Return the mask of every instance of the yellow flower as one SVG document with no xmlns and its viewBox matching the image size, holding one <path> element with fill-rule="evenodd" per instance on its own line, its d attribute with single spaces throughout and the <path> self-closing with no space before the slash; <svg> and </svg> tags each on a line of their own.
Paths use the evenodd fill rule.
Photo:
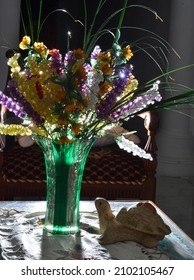
<svg viewBox="0 0 194 280">
<path fill-rule="evenodd" d="M 131 50 L 130 45 L 128 45 L 123 49 L 123 53 L 126 59 L 129 60 L 133 55 L 132 51 Z"/>
<path fill-rule="evenodd" d="M 24 36 L 22 39 L 22 40 L 19 45 L 19 48 L 23 50 L 28 49 L 31 42 L 31 38 L 28 36 Z"/>
<path fill-rule="evenodd" d="M 128 83 L 126 84 L 126 88 L 128 92 L 132 92 L 136 90 L 138 86 L 138 81 L 135 79 L 132 80 Z"/>
<path fill-rule="evenodd" d="M 27 127 L 25 127 L 21 125 L 11 124 L 12 125 L 0 124 L 0 133 L 2 134 L 14 136 L 12 135 L 28 135 L 28 136 L 32 134 L 32 131 Z"/>
<path fill-rule="evenodd" d="M 44 128 L 36 126 L 34 123 L 32 128 L 33 132 L 34 133 L 35 133 L 39 135 L 40 136 L 44 137 L 48 137 L 48 133 Z"/>
<path fill-rule="evenodd" d="M 11 77 L 14 78 L 14 74 L 16 74 L 16 75 L 20 72 L 21 68 L 18 63 L 18 58 L 19 60 L 20 55 L 19 53 L 15 53 L 11 58 L 10 57 L 7 63 L 11 68 Z"/>
<path fill-rule="evenodd" d="M 130 92 L 132 93 L 137 89 L 138 85 L 138 80 L 134 78 L 136 77 L 132 76 L 131 77 L 126 84 L 125 88 L 121 95 L 119 96 L 122 97 L 129 94 Z M 131 98 L 130 95 L 129 98 Z"/>
</svg>

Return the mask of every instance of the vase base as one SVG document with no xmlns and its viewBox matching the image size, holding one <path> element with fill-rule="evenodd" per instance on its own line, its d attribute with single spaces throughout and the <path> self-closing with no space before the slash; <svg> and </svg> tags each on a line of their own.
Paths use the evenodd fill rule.
<svg viewBox="0 0 194 280">
<path fill-rule="evenodd" d="M 60 226 L 46 225 L 48 226 L 44 226 L 43 230 L 46 232 L 53 234 L 66 235 L 70 235 L 78 233 L 80 231 L 80 227 L 76 226 Z"/>
</svg>

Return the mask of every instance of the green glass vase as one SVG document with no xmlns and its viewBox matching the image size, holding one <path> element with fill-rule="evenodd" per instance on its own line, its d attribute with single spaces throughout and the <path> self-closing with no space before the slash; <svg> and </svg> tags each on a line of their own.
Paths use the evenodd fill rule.
<svg viewBox="0 0 194 280">
<path fill-rule="evenodd" d="M 47 138 L 39 138 L 39 143 L 42 148 L 44 154 L 46 170 L 47 196 L 46 211 L 45 215 L 44 230 L 45 231 L 55 234 L 62 234 L 66 235 L 73 234 L 80 231 L 80 220 L 79 213 L 80 195 L 83 173 L 88 154 L 94 142 L 94 139 L 86 140 L 77 140 L 71 143 L 65 144 L 59 144 L 54 141 Z"/>
</svg>

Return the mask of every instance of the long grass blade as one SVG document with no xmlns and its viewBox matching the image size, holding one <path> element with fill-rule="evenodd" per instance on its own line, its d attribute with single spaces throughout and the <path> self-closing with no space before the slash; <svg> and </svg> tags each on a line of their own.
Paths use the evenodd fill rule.
<svg viewBox="0 0 194 280">
<path fill-rule="evenodd" d="M 27 35 L 26 25 L 24 19 L 22 11 L 22 8 L 20 11 L 20 16 L 23 29 L 24 33 L 24 35 Z"/>
<path fill-rule="evenodd" d="M 102 32 L 103 29 L 105 29 L 105 27 L 110 21 L 112 19 L 117 15 L 123 11 L 123 8 L 119 9 L 114 12 L 108 17 L 107 18 L 100 26 L 96 32 L 95 35 L 91 36 L 91 33 L 90 36 L 86 43 L 85 48 L 86 53 L 90 53 L 97 41 L 98 36 L 99 38 L 99 33 Z M 147 10 L 156 16 L 157 20 L 159 18 L 161 20 L 160 18 L 155 11 L 150 8 L 146 7 L 147 6 L 137 5 L 130 5 L 126 7 L 126 9 L 135 8 L 139 7 L 140 8 Z M 120 27 L 120 29 L 122 28 L 124 27 Z"/>
<path fill-rule="evenodd" d="M 53 14 L 58 12 L 62 12 L 66 14 L 68 14 L 68 16 L 70 16 L 74 22 L 81 24 L 83 26 L 85 25 L 79 20 L 74 18 L 71 13 L 70 14 L 67 10 L 63 9 L 57 9 L 52 11 L 44 18 L 44 19 L 40 25 L 39 31 L 39 35 L 40 34 L 45 23 L 49 17 Z"/>
<path fill-rule="evenodd" d="M 44 1 L 40 0 L 39 11 L 38 19 L 37 30 L 37 41 L 39 41 L 40 29 L 41 22 L 42 12 L 42 6 L 43 2 Z"/>
<path fill-rule="evenodd" d="M 86 0 L 84 0 L 84 31 L 83 46 L 83 50 L 86 43 L 87 29 L 87 22 L 88 18 L 87 13 L 87 9 Z"/>
<path fill-rule="evenodd" d="M 106 0 L 100 0 L 100 1 L 96 9 L 96 11 L 93 19 L 89 29 L 86 35 L 83 47 L 84 50 L 88 49 L 87 48 L 87 46 L 90 40 L 92 33 L 96 20 L 97 17 L 102 8 L 106 2 Z M 84 12 L 87 14 L 87 11 Z"/>
<path fill-rule="evenodd" d="M 34 32 L 33 23 L 32 12 L 30 2 L 29 0 L 26 0 L 26 5 L 28 17 L 30 32 L 30 36 L 33 43 L 34 41 Z"/>
<path fill-rule="evenodd" d="M 113 44 L 116 43 L 118 43 L 120 36 L 120 30 L 123 22 L 126 9 L 127 8 L 128 0 L 124 0 L 123 8 L 121 12 L 121 15 L 120 16 L 118 25 L 114 41 L 113 40 Z"/>
</svg>

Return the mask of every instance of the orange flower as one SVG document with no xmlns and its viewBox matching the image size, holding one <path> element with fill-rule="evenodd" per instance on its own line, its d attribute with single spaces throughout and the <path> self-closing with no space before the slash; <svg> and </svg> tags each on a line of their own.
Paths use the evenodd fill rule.
<svg viewBox="0 0 194 280">
<path fill-rule="evenodd" d="M 77 49 L 73 51 L 73 52 L 75 56 L 76 59 L 80 59 L 88 57 L 87 56 L 84 51 L 80 48 Z"/>
<path fill-rule="evenodd" d="M 72 103 L 67 105 L 66 105 L 64 109 L 67 114 L 68 114 L 72 113 L 75 109 L 75 105 Z"/>
<path fill-rule="evenodd" d="M 83 66 L 83 61 L 81 60 L 77 60 L 72 67 L 72 69 L 71 69 L 73 74 L 75 74 L 79 76 L 84 80 L 88 79 L 87 78 L 85 70 Z"/>
<path fill-rule="evenodd" d="M 74 102 L 76 103 L 72 103 L 65 106 L 65 111 L 67 114 L 71 114 L 72 112 L 76 110 L 81 111 L 84 109 L 84 105 L 82 103 Z"/>
<path fill-rule="evenodd" d="M 99 92 L 100 96 L 102 96 L 107 92 L 111 91 L 112 89 L 112 85 L 107 81 L 106 81 L 100 85 Z"/>
<path fill-rule="evenodd" d="M 53 50 L 49 50 L 49 54 L 52 55 L 56 53 L 59 53 L 59 50 L 57 49 L 51 49 Z"/>
<path fill-rule="evenodd" d="M 83 127 L 83 125 L 79 124 L 74 124 L 72 127 L 72 131 L 74 135 L 78 135 L 81 131 Z"/>
<path fill-rule="evenodd" d="M 38 53 L 42 56 L 40 57 L 44 57 L 47 53 L 47 49 L 43 42 L 35 42 L 34 44 L 34 48 L 37 52 Z"/>
<path fill-rule="evenodd" d="M 43 88 L 40 82 L 38 81 L 37 80 L 35 84 L 36 88 L 36 91 L 39 98 L 40 99 L 42 99 L 44 95 Z"/>
<path fill-rule="evenodd" d="M 110 62 L 112 57 L 111 58 L 111 54 L 108 50 L 108 52 L 101 52 L 98 57 L 98 60 L 103 61 Z"/>
<path fill-rule="evenodd" d="M 56 97 L 56 101 L 60 101 L 64 99 L 66 95 L 65 91 L 61 91 L 57 92 L 56 96 L 54 97 Z"/>
<path fill-rule="evenodd" d="M 102 72 L 106 75 L 111 75 L 113 70 L 112 69 L 110 66 L 110 64 L 106 62 L 101 61 L 99 67 Z"/>
<path fill-rule="evenodd" d="M 31 42 L 31 38 L 28 36 L 24 36 L 22 39 L 22 40 L 19 45 L 19 48 L 23 50 L 28 49 L 28 45 L 29 46 Z"/>
<path fill-rule="evenodd" d="M 72 142 L 73 140 L 67 137 L 61 137 L 57 143 L 60 144 L 67 144 Z"/>
<path fill-rule="evenodd" d="M 85 70 L 83 66 L 84 65 L 80 65 L 79 69 L 78 70 L 80 77 L 84 80 L 88 79 L 87 78 Z"/>
<path fill-rule="evenodd" d="M 126 59 L 129 60 L 133 55 L 132 51 L 131 50 L 130 45 L 128 45 L 123 49 L 123 53 Z"/>
<path fill-rule="evenodd" d="M 80 111 L 82 111 L 84 108 L 85 107 L 83 103 L 77 103 L 75 108 Z"/>
<path fill-rule="evenodd" d="M 57 122 L 59 126 L 67 126 L 69 122 L 68 121 L 67 119 L 58 119 L 58 121 Z"/>
</svg>

